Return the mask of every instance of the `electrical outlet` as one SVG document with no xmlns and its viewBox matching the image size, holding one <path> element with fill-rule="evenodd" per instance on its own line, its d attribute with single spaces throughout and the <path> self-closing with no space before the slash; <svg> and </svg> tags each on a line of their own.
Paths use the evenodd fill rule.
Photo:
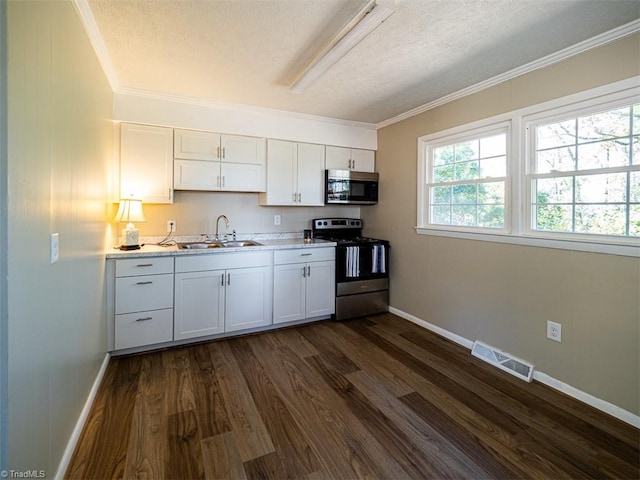
<svg viewBox="0 0 640 480">
<path fill-rule="evenodd" d="M 276 214 L 275 216 L 274 214 L 274 225 L 281 225 L 281 216 L 280 214 Z"/>
<path fill-rule="evenodd" d="M 175 233 L 177 228 L 177 225 L 175 220 L 168 220 L 167 223 L 167 233 Z"/>
<path fill-rule="evenodd" d="M 562 326 L 558 323 L 550 321 L 547 321 L 547 338 L 554 341 L 561 342 L 561 333 Z"/>
</svg>

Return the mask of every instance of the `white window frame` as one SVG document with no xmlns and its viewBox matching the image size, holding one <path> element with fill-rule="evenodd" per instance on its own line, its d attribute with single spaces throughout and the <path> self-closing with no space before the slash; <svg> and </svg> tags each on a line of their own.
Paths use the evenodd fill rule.
<svg viewBox="0 0 640 480">
<path fill-rule="evenodd" d="M 419 202 L 419 219 L 422 219 L 423 224 L 434 230 L 504 234 L 510 231 L 511 206 L 510 197 L 510 162 L 511 154 L 510 147 L 511 125 L 510 121 L 501 121 L 501 122 L 485 124 L 483 122 L 475 128 L 458 128 L 439 133 L 434 136 L 422 137 L 423 142 L 419 147 L 422 151 L 423 160 L 418 163 L 422 165 L 422 171 L 419 171 L 419 177 L 424 183 L 423 193 L 419 191 L 419 197 L 421 194 L 426 202 Z M 506 176 L 486 180 L 505 181 L 505 187 L 504 197 L 505 199 L 504 228 L 494 228 L 471 226 L 444 225 L 431 223 L 430 218 L 429 186 L 433 185 L 431 175 L 433 168 L 431 152 L 436 148 L 500 134 L 506 134 Z"/>
<path fill-rule="evenodd" d="M 629 79 L 510 112 L 418 138 L 417 179 L 417 221 L 416 232 L 420 234 L 533 246 L 640 257 L 640 239 L 633 237 L 547 232 L 532 229 L 531 220 L 531 151 L 531 128 L 534 124 L 552 122 L 554 118 L 565 118 L 569 115 L 579 116 L 640 102 L 640 76 Z M 429 193 L 427 179 L 429 165 L 428 148 L 439 143 L 444 143 L 447 138 L 466 138 L 505 124 L 509 125 L 507 152 L 507 174 L 505 198 L 505 230 L 472 228 L 429 224 Z"/>
</svg>

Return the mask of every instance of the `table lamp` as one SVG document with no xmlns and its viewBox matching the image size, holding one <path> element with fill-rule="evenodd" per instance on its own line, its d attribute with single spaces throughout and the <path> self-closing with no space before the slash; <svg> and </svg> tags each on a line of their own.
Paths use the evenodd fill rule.
<svg viewBox="0 0 640 480">
<path fill-rule="evenodd" d="M 123 223 L 127 223 L 126 227 L 122 230 L 122 243 L 119 248 L 122 250 L 132 250 L 140 248 L 139 241 L 139 230 L 134 226 L 133 222 L 144 222 L 145 220 L 142 207 L 142 200 L 128 198 L 120 200 L 118 210 L 114 220 Z"/>
</svg>

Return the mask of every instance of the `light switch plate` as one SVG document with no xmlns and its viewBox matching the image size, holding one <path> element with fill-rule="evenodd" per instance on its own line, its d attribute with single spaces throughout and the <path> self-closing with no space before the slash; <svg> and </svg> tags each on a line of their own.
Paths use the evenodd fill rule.
<svg viewBox="0 0 640 480">
<path fill-rule="evenodd" d="M 50 263 L 52 264 L 56 263 L 59 259 L 59 233 L 54 233 L 50 235 Z"/>
</svg>

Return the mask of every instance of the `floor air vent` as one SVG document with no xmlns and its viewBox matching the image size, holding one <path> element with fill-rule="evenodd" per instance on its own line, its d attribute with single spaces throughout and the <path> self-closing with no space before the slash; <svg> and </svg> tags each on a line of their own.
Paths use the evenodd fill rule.
<svg viewBox="0 0 640 480">
<path fill-rule="evenodd" d="M 475 340 L 472 350 L 473 355 L 521 379 L 531 382 L 533 374 L 534 366 L 507 353 L 501 351 L 495 348 Z"/>
</svg>

